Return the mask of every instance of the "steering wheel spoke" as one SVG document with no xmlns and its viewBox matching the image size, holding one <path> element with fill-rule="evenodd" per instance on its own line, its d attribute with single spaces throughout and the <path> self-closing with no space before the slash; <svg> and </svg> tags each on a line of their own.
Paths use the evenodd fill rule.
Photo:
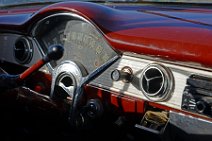
<svg viewBox="0 0 212 141">
<path fill-rule="evenodd" d="M 75 90 L 75 86 L 73 86 L 75 85 L 67 86 L 62 82 L 60 81 L 58 84 L 58 86 L 62 88 L 70 97 L 73 97 L 73 94 Z"/>
<path fill-rule="evenodd" d="M 55 86 L 59 86 L 60 87 L 72 98 L 69 99 L 72 99 L 69 116 L 68 118 L 71 125 L 76 127 L 77 125 L 77 121 L 78 117 L 80 114 L 80 109 L 82 108 L 79 103 L 81 102 L 84 96 L 84 86 L 97 77 L 111 65 L 120 57 L 118 56 L 116 56 L 106 63 L 101 66 L 96 70 L 95 70 L 89 74 L 85 73 L 86 71 L 84 67 L 77 63 L 72 61 L 63 61 L 57 68 L 53 70 L 53 75 L 51 91 L 51 96 L 53 97 L 59 94 L 55 94 L 54 91 Z"/>
</svg>

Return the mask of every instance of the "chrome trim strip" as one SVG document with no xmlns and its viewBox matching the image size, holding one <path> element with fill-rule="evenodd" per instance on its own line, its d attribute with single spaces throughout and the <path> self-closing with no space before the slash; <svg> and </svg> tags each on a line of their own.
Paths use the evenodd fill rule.
<svg viewBox="0 0 212 141">
<path fill-rule="evenodd" d="M 178 113 L 173 111 L 170 111 L 169 116 L 169 120 L 170 124 L 179 129 L 183 131 L 188 134 L 188 136 L 194 135 L 197 136 L 197 135 L 201 136 L 201 140 L 207 141 L 205 140 L 210 139 L 212 139 L 212 121 L 210 121 L 198 118 L 191 116 L 186 115 L 182 113 Z"/>
<path fill-rule="evenodd" d="M 209 71 L 202 70 L 171 64 L 165 63 L 158 61 L 144 59 L 131 56 L 124 55 L 112 65 L 103 73 L 98 77 L 88 84 L 95 86 L 96 87 L 100 87 L 103 89 L 118 93 L 121 95 L 128 95 L 136 98 L 145 100 L 150 101 L 143 93 L 140 88 L 139 84 L 139 80 L 142 71 L 148 64 L 157 63 L 161 64 L 169 68 L 173 75 L 174 85 L 170 98 L 167 98 L 167 100 L 158 102 L 157 103 L 181 110 L 181 107 L 183 92 L 186 85 L 186 81 L 189 76 L 193 74 L 203 75 L 204 76 L 208 77 L 212 77 L 212 73 Z M 111 78 L 111 72 L 116 69 L 120 70 L 125 66 L 130 66 L 133 71 L 134 75 L 132 80 L 131 83 L 125 83 L 121 81 L 114 82 Z"/>
</svg>

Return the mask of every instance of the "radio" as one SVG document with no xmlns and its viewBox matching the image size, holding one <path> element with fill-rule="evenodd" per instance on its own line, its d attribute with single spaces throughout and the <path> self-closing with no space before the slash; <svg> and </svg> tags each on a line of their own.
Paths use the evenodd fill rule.
<svg viewBox="0 0 212 141">
<path fill-rule="evenodd" d="M 187 80 L 187 85 L 185 88 L 183 93 L 182 104 L 181 108 L 184 110 L 190 111 L 196 113 L 202 114 L 207 116 L 212 117 L 212 80 L 211 78 L 195 75 L 191 75 Z"/>
</svg>

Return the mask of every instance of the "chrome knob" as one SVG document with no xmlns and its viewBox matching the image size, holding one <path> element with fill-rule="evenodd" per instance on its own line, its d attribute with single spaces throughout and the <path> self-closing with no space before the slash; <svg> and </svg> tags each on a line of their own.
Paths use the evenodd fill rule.
<svg viewBox="0 0 212 141">
<path fill-rule="evenodd" d="M 121 70 L 115 69 L 115 70 L 111 72 L 111 79 L 114 81 L 120 81 L 120 80 L 126 83 L 130 82 L 132 80 L 133 74 L 131 68 L 127 67 L 122 68 Z"/>
</svg>

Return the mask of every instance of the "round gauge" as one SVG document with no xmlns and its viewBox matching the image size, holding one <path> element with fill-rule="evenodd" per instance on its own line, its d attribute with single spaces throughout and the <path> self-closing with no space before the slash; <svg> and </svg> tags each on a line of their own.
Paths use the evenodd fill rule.
<svg viewBox="0 0 212 141">
<path fill-rule="evenodd" d="M 65 50 L 64 55 L 60 60 L 56 62 L 56 64 L 52 66 L 54 67 L 59 63 L 64 60 L 70 60 L 81 63 L 86 69 L 89 73 L 90 72 L 96 69 L 103 64 L 116 55 L 115 51 L 110 47 L 104 39 L 102 35 L 98 32 L 96 28 L 89 23 L 85 22 L 81 20 L 59 20 L 62 21 L 55 25 L 54 23 L 52 26 L 54 27 L 48 26 L 49 30 L 45 32 L 41 38 L 42 41 L 46 47 L 46 48 L 54 44 L 59 44 L 63 46 Z M 51 25 L 51 19 L 47 24 Z"/>
</svg>

